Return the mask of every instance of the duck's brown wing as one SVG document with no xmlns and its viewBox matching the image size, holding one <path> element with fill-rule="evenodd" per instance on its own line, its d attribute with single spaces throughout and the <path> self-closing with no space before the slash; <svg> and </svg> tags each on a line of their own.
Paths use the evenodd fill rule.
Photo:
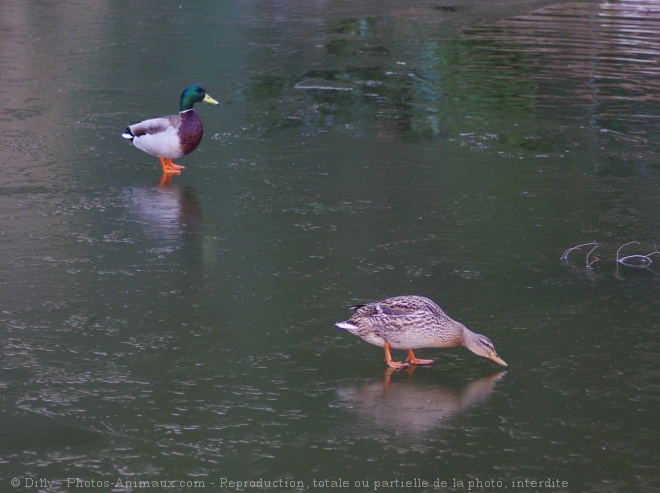
<svg viewBox="0 0 660 493">
<path fill-rule="evenodd" d="M 379 315 L 406 315 L 421 312 L 437 313 L 442 311 L 437 304 L 426 298 L 419 296 L 400 296 L 372 302 L 367 304 L 350 306 L 350 308 L 361 314 L 366 316 Z"/>
<path fill-rule="evenodd" d="M 349 308 L 363 316 L 386 315 L 403 315 L 411 312 L 410 310 L 400 307 L 384 304 L 381 302 L 370 302 L 372 303 L 348 306 Z"/>
<path fill-rule="evenodd" d="M 433 316 L 429 311 L 420 309 L 407 305 L 390 304 L 381 302 L 374 302 L 368 304 L 355 307 L 356 312 L 351 319 L 360 325 L 367 325 L 376 330 L 387 330 L 394 331 L 403 330 L 412 325 L 417 325 L 421 323 L 428 323 L 432 320 Z"/>
</svg>

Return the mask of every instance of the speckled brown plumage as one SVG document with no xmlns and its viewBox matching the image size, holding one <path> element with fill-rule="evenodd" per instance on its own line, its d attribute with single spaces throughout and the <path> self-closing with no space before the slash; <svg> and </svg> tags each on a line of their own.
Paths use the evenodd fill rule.
<svg viewBox="0 0 660 493">
<path fill-rule="evenodd" d="M 409 295 L 395 297 L 351 307 L 355 312 L 348 321 L 336 323 L 338 327 L 345 329 L 369 343 L 384 348 L 387 365 L 394 368 L 402 368 L 412 364 L 430 364 L 433 360 L 421 360 L 414 357 L 413 349 L 432 347 L 444 348 L 463 345 L 476 354 L 490 359 L 503 366 L 508 366 L 497 354 L 491 341 L 485 336 L 472 332 L 462 324 L 447 316 L 441 308 L 431 300 L 421 296 Z M 408 351 L 407 363 L 392 361 L 390 349 L 404 349 Z"/>
</svg>

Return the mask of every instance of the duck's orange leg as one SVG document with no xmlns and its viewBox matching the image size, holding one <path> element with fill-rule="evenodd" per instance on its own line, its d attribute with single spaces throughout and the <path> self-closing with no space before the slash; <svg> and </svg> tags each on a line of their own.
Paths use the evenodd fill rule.
<svg viewBox="0 0 660 493">
<path fill-rule="evenodd" d="M 173 174 L 180 174 L 180 170 L 185 169 L 185 166 L 178 165 L 172 162 L 170 158 L 159 157 L 161 164 L 162 169 L 164 173 Z"/>
<path fill-rule="evenodd" d="M 393 361 L 390 352 L 390 344 L 386 341 L 384 347 L 385 356 L 385 360 L 388 367 L 396 369 L 401 369 L 406 368 L 410 365 L 405 362 Z"/>
<path fill-rule="evenodd" d="M 168 187 L 171 183 L 172 178 L 172 174 L 163 172 L 159 183 L 160 187 L 163 188 L 167 185 Z"/>
<path fill-rule="evenodd" d="M 433 363 L 433 360 L 429 359 L 419 359 L 415 357 L 413 352 L 412 349 L 408 349 L 408 356 L 406 360 L 408 362 L 413 365 L 429 365 Z"/>
</svg>

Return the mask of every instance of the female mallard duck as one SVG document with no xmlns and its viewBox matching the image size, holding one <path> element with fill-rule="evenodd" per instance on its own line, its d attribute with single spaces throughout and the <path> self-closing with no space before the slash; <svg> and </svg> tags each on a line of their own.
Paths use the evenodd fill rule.
<svg viewBox="0 0 660 493">
<path fill-rule="evenodd" d="M 434 360 L 418 359 L 414 356 L 413 349 L 429 347 L 447 347 L 464 346 L 476 354 L 490 359 L 503 366 L 508 366 L 497 354 L 493 344 L 487 337 L 472 332 L 462 324 L 448 317 L 438 305 L 429 299 L 421 296 L 410 295 L 389 298 L 381 301 L 376 301 L 363 305 L 350 306 L 355 312 L 348 321 L 335 324 L 340 328 L 345 329 L 369 343 L 384 348 L 386 362 L 389 367 L 399 369 L 414 365 L 431 364 Z M 390 353 L 390 349 L 406 349 L 409 354 L 405 362 L 393 361 Z"/>
<path fill-rule="evenodd" d="M 129 125 L 122 136 L 132 141 L 135 147 L 151 155 L 159 157 L 163 172 L 169 175 L 178 174 L 185 167 L 172 163 L 172 159 L 177 159 L 190 153 L 198 146 L 202 139 L 203 129 L 201 121 L 193 107 L 196 102 L 204 102 L 215 105 L 220 104 L 207 94 L 204 88 L 198 85 L 190 85 L 184 89 L 181 95 L 179 114 L 153 118 Z"/>
</svg>

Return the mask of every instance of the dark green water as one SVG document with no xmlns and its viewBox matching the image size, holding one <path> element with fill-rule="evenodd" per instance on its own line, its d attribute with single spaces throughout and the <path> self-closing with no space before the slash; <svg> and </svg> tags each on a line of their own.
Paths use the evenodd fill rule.
<svg viewBox="0 0 660 493">
<path fill-rule="evenodd" d="M 653 2 L 569 3 L 551 7 L 535 2 L 279 2 L 36 2 L 13 0 L 0 3 L 0 142 L 4 177 L 0 186 L 0 410 L 0 491 L 160 491 L 651 491 L 659 488 L 657 440 L 660 254 L 644 269 L 616 264 L 617 248 L 632 240 L 620 255 L 653 253 L 660 238 L 660 65 L 660 16 Z M 489 336 L 510 367 L 506 372 L 462 348 L 418 351 L 437 363 L 411 372 L 386 372 L 381 350 L 333 327 L 350 315 L 345 305 L 405 293 L 425 294 L 466 325 Z M 181 161 L 188 169 L 161 187 L 158 160 L 133 148 L 120 136 L 127 122 L 176 111 L 183 86 L 201 82 L 222 107 L 196 106 L 206 128 L 201 147 Z M 586 248 L 560 261 L 564 249 L 592 240 L 601 243 L 585 268 Z"/>
</svg>

